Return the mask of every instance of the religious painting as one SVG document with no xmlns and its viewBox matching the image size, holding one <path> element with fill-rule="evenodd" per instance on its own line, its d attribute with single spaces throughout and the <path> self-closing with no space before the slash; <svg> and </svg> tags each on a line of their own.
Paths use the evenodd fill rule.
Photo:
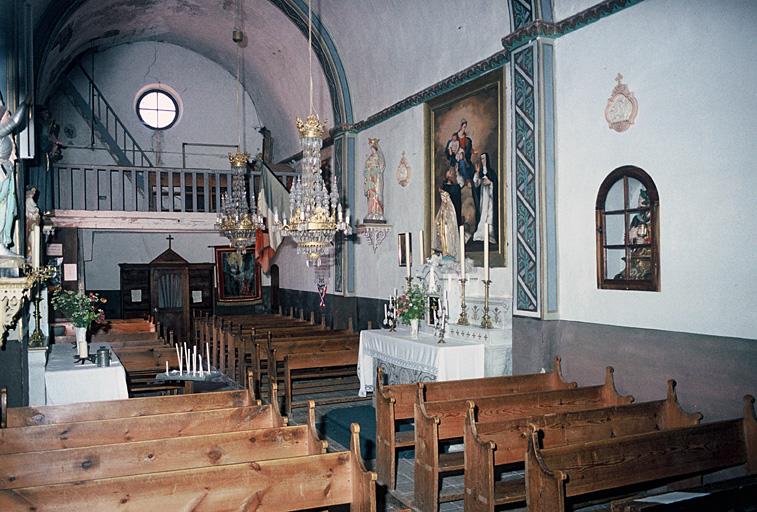
<svg viewBox="0 0 757 512">
<path fill-rule="evenodd" d="M 426 143 L 426 179 L 427 187 L 426 230 L 431 234 L 427 248 L 447 259 L 457 260 L 462 226 L 466 256 L 479 265 L 483 264 L 484 242 L 489 245 L 491 266 L 504 266 L 506 250 L 506 194 L 504 114 L 504 76 L 500 68 L 425 104 Z"/>
<path fill-rule="evenodd" d="M 237 253 L 235 249 L 230 247 L 215 247 L 216 272 L 219 302 L 259 302 L 262 298 L 260 265 L 255 261 L 253 249 L 243 254 Z"/>
</svg>

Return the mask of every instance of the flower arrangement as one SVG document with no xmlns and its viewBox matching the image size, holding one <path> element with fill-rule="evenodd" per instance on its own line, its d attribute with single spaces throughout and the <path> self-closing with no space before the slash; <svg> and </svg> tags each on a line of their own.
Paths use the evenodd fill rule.
<svg viewBox="0 0 757 512">
<path fill-rule="evenodd" d="M 106 303 L 106 299 L 100 297 L 96 294 L 91 292 L 87 294 L 59 289 L 54 294 L 51 300 L 53 307 L 71 320 L 75 327 L 83 327 L 88 328 L 92 322 L 101 323 L 105 322 L 104 311 L 98 306 L 102 303 Z"/>
<path fill-rule="evenodd" d="M 397 314 L 404 324 L 410 324 L 410 320 L 417 319 L 421 319 L 425 317 L 426 306 L 427 297 L 425 289 L 420 285 L 413 284 L 406 289 L 404 294 L 398 297 L 396 309 Z"/>
</svg>

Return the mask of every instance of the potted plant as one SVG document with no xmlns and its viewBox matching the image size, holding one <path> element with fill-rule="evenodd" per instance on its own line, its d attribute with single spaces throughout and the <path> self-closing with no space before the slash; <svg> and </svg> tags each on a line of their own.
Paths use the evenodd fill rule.
<svg viewBox="0 0 757 512">
<path fill-rule="evenodd" d="M 427 296 L 425 290 L 421 285 L 413 284 L 406 289 L 404 294 L 398 297 L 397 302 L 397 313 L 403 324 L 411 326 L 411 333 L 413 337 L 417 337 L 418 331 L 419 320 L 425 317 Z"/>
<path fill-rule="evenodd" d="M 104 312 L 99 305 L 107 301 L 94 293 L 83 293 L 59 289 L 54 294 L 51 300 L 53 306 L 55 310 L 60 312 L 72 322 L 75 328 L 78 357 L 83 358 L 88 357 L 88 348 L 86 338 L 87 331 L 92 322 L 100 323 L 104 322 Z"/>
</svg>

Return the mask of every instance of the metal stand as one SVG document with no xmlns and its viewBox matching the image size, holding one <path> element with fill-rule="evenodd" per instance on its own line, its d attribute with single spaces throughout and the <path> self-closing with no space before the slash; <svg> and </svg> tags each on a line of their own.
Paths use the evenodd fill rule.
<svg viewBox="0 0 757 512">
<path fill-rule="evenodd" d="M 42 347 L 46 346 L 46 338 L 40 328 L 41 320 L 40 306 L 41 298 L 41 284 L 49 279 L 54 275 L 56 271 L 55 267 L 49 266 L 44 267 L 28 268 L 27 272 L 34 284 L 35 292 L 34 305 L 35 303 L 35 329 L 29 338 L 29 347 Z"/>
<path fill-rule="evenodd" d="M 448 319 L 448 311 L 442 306 L 441 308 L 442 314 L 437 317 L 436 329 L 438 337 L 437 344 L 446 344 L 444 337 L 446 332 L 447 323 Z"/>
<path fill-rule="evenodd" d="M 467 314 L 467 307 L 465 301 L 465 285 L 466 279 L 462 278 L 460 279 L 461 287 L 461 310 L 460 315 L 457 322 L 458 325 L 469 325 Z"/>
<path fill-rule="evenodd" d="M 483 315 L 480 326 L 483 328 L 490 329 L 493 327 L 491 319 L 489 315 L 489 288 L 492 281 L 490 280 L 483 280 L 484 288 L 484 296 Z"/>
<path fill-rule="evenodd" d="M 406 277 L 407 285 L 407 289 L 409 290 L 412 285 L 413 277 Z"/>
</svg>

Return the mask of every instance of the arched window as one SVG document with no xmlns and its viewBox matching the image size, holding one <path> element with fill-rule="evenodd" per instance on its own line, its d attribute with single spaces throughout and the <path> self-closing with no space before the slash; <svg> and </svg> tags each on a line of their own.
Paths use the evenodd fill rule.
<svg viewBox="0 0 757 512">
<path fill-rule="evenodd" d="M 650 176 L 640 168 L 632 166 L 623 166 L 610 173 L 600 186 L 596 204 L 597 242 L 597 288 L 635 290 L 659 291 L 658 207 L 659 201 L 657 190 Z"/>
<path fill-rule="evenodd" d="M 167 129 L 174 125 L 178 119 L 179 115 L 179 106 L 177 100 L 166 89 L 149 88 L 140 93 L 136 103 L 136 108 L 139 119 L 148 127 L 157 130 Z"/>
</svg>

